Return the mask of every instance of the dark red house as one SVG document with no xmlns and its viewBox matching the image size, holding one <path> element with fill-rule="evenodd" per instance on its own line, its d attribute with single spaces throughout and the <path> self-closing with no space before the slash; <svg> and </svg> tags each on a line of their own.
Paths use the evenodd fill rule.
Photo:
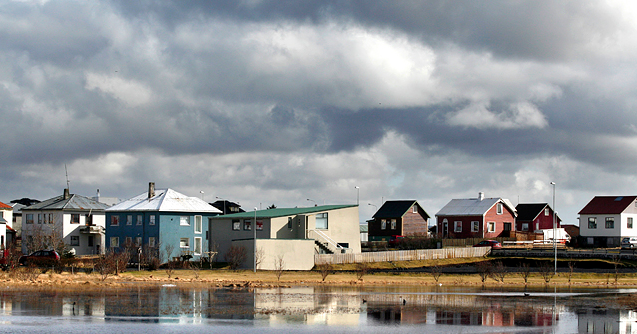
<svg viewBox="0 0 637 334">
<path fill-rule="evenodd" d="M 516 221 L 516 230 L 521 232 L 534 231 L 548 229 L 553 229 L 553 211 L 548 203 L 530 203 L 528 204 L 518 204 L 516 208 L 518 215 Z M 556 228 L 561 228 L 561 221 L 559 216 L 555 215 Z"/>
<path fill-rule="evenodd" d="M 442 238 L 484 238 L 509 237 L 510 231 L 514 231 L 517 212 L 514 206 L 507 199 L 497 198 L 484 198 L 484 193 L 480 192 L 478 198 L 460 199 L 453 199 L 436 214 L 438 229 L 438 236 Z"/>
<path fill-rule="evenodd" d="M 368 241 L 388 241 L 392 235 L 408 236 L 413 235 L 427 235 L 428 231 L 428 222 L 429 216 L 416 200 L 396 200 L 392 201 L 386 201 L 377 212 L 373 215 L 372 220 L 368 221 Z"/>
</svg>

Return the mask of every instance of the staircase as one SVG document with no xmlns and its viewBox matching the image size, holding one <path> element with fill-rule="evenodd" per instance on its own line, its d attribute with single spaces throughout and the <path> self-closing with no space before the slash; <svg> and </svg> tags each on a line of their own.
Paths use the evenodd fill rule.
<svg viewBox="0 0 637 334">
<path fill-rule="evenodd" d="M 315 243 L 319 248 L 322 252 L 320 250 L 319 254 L 333 254 L 335 253 L 331 250 L 329 248 L 327 243 L 323 243 L 317 240 L 315 240 Z"/>
<path fill-rule="evenodd" d="M 339 245 L 331 238 L 321 231 L 317 230 L 308 230 L 308 238 L 315 240 L 315 244 L 322 250 L 327 254 L 342 253 L 346 253 L 352 251 Z"/>
</svg>

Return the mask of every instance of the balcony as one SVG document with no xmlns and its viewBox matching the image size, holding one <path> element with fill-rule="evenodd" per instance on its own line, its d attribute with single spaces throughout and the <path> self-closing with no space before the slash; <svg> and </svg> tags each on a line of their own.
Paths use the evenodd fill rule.
<svg viewBox="0 0 637 334">
<path fill-rule="evenodd" d="M 80 226 L 80 233 L 91 234 L 105 234 L 105 230 L 104 227 L 96 225 L 87 225 L 83 226 Z"/>
</svg>

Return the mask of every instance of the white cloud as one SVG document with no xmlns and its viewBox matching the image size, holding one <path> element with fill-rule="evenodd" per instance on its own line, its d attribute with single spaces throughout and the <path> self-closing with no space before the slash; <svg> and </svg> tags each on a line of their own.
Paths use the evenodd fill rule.
<svg viewBox="0 0 637 334">
<path fill-rule="evenodd" d="M 90 73 L 86 73 L 86 89 L 91 90 L 98 90 L 126 103 L 131 107 L 135 107 L 149 103 L 153 96 L 152 90 L 143 83 L 130 79 L 126 79 L 122 77 L 89 72 Z"/>
<path fill-rule="evenodd" d="M 454 126 L 460 126 L 466 128 L 491 129 L 512 129 L 535 128 L 545 128 L 548 124 L 546 118 L 536 106 L 527 102 L 522 102 L 510 105 L 508 110 L 500 112 L 495 112 L 488 109 L 489 105 L 484 103 L 471 105 L 457 112 L 447 115 L 447 124 Z"/>
</svg>

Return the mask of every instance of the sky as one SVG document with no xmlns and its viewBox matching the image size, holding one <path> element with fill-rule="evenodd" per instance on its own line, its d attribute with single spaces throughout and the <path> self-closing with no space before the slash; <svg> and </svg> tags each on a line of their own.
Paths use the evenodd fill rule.
<svg viewBox="0 0 637 334">
<path fill-rule="evenodd" d="M 339 204 L 359 204 L 360 221 L 368 220 L 384 200 L 416 199 L 432 218 L 451 198 L 504 197 L 514 203 L 552 203 L 555 189 L 555 208 L 565 224 L 577 224 L 578 213 L 595 195 L 637 195 L 637 5 L 629 1 L 297 1 L 269 0 L 218 1 L 118 0 L 92 1 L 0 0 L 0 202 L 26 197 L 42 200 L 62 194 L 68 179 L 71 193 L 94 197 L 98 188 L 102 196 L 128 199 L 147 190 L 149 182 L 212 202 L 222 198 L 239 203 L 244 209 Z"/>
</svg>

